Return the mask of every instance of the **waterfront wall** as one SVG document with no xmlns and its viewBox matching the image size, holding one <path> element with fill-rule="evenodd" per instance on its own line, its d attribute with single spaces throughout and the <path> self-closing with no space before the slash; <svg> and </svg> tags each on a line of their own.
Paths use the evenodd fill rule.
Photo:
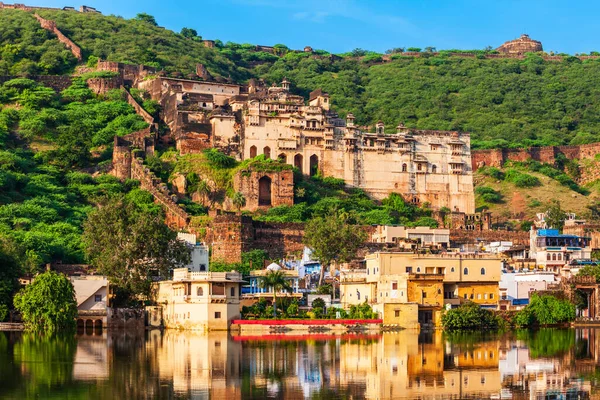
<svg viewBox="0 0 600 400">
<path fill-rule="evenodd" d="M 264 334 L 282 332 L 320 332 L 324 331 L 331 332 L 342 333 L 358 331 L 380 331 L 383 319 L 348 319 L 342 320 L 317 319 L 313 320 L 233 320 L 229 330 L 242 334 L 246 333 L 257 334 L 262 333 Z"/>
</svg>

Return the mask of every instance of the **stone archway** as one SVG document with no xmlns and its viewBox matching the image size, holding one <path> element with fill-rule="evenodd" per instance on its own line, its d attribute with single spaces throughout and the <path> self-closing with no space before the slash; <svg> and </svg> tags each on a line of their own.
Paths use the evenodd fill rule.
<svg viewBox="0 0 600 400">
<path fill-rule="evenodd" d="M 271 206 L 272 202 L 271 201 L 271 188 L 272 180 L 268 176 L 264 176 L 259 179 L 259 191 L 258 206 Z"/>
<path fill-rule="evenodd" d="M 253 158 L 257 156 L 257 147 L 255 146 L 251 146 L 250 149 L 250 158 Z"/>
<path fill-rule="evenodd" d="M 271 151 L 270 147 L 266 146 L 263 150 L 263 153 L 265 157 L 265 159 L 270 159 L 271 157 Z"/>
<path fill-rule="evenodd" d="M 278 161 L 279 161 L 283 163 L 287 163 L 287 155 L 284 153 L 282 153 L 277 157 Z"/>
<path fill-rule="evenodd" d="M 309 161 L 309 166 L 310 176 L 312 176 L 316 175 L 319 171 L 319 163 L 318 156 L 313 154 L 310 158 Z"/>
<path fill-rule="evenodd" d="M 303 170 L 303 156 L 300 154 L 296 154 L 294 157 L 294 167 L 298 169 L 301 174 Z"/>
</svg>

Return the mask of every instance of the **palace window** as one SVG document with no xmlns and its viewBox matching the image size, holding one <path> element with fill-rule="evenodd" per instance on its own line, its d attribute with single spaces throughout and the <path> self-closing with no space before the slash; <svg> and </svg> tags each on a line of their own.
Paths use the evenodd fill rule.
<svg viewBox="0 0 600 400">
<path fill-rule="evenodd" d="M 214 314 L 214 318 L 217 319 L 221 319 L 221 312 L 215 312 Z"/>
<path fill-rule="evenodd" d="M 201 287 L 197 287 L 197 296 L 199 297 L 203 296 L 203 288 Z"/>
<path fill-rule="evenodd" d="M 235 297 L 235 287 L 232 287 L 230 290 L 230 295 L 231 297 Z"/>
<path fill-rule="evenodd" d="M 464 268 L 463 273 L 463 275 L 468 275 L 469 271 L 468 272 L 468 268 Z"/>
<path fill-rule="evenodd" d="M 437 167 L 438 166 L 434 165 L 432 167 L 432 173 L 435 173 L 433 174 L 437 173 Z"/>
<path fill-rule="evenodd" d="M 486 271 L 485 272 L 485 268 L 481 268 L 481 275 L 485 275 Z"/>
<path fill-rule="evenodd" d="M 97 302 L 101 302 L 102 300 L 102 295 L 98 295 L 97 293 L 94 297 L 94 301 Z"/>
<path fill-rule="evenodd" d="M 407 172 L 407 164 L 403 163 L 405 164 L 402 164 L 402 172 Z"/>
</svg>

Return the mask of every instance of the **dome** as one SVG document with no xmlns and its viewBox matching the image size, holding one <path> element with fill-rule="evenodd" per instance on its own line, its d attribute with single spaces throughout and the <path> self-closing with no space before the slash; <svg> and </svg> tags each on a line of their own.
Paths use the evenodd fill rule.
<svg viewBox="0 0 600 400">
<path fill-rule="evenodd" d="M 271 263 L 266 269 L 270 271 L 277 271 L 281 270 L 281 266 L 275 263 Z"/>
</svg>

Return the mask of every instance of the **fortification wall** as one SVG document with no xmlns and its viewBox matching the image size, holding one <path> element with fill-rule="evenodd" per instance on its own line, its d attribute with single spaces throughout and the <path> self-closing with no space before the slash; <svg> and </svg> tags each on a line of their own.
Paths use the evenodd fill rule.
<svg viewBox="0 0 600 400">
<path fill-rule="evenodd" d="M 269 223 L 254 221 L 253 223 L 254 233 L 253 248 L 261 249 L 267 252 L 271 258 L 282 258 L 291 253 L 296 253 L 301 254 L 304 248 L 303 240 L 304 234 L 304 223 Z"/>
<path fill-rule="evenodd" d="M 91 78 L 87 80 L 87 85 L 94 93 L 99 94 L 103 94 L 109 91 L 109 90 L 118 89 L 122 86 L 122 80 L 120 76 L 114 76 L 116 77 L 102 78 Z"/>
<path fill-rule="evenodd" d="M 152 67 L 141 65 L 136 65 L 126 64 L 110 61 L 99 60 L 96 67 L 96 71 L 105 71 L 118 73 L 126 84 L 132 86 L 136 84 L 149 75 L 155 74 L 156 70 Z"/>
<path fill-rule="evenodd" d="M 82 61 L 82 49 L 78 46 L 58 29 L 55 22 L 51 20 L 47 20 L 43 18 L 37 14 L 34 14 L 35 18 L 39 21 L 42 28 L 47 30 L 55 34 L 60 42 L 64 44 L 71 52 L 78 61 Z"/>
<path fill-rule="evenodd" d="M 141 116 L 144 120 L 146 122 L 151 125 L 154 124 L 154 118 L 145 110 L 143 108 L 135 99 L 124 86 L 120 87 L 125 91 L 126 95 L 126 99 L 128 103 L 134 107 L 136 113 Z"/>
<path fill-rule="evenodd" d="M 452 229 L 450 231 L 450 241 L 453 246 L 476 243 L 479 241 L 484 241 L 488 242 L 495 241 L 509 241 L 513 242 L 513 245 L 529 245 L 529 232 L 521 231 L 481 230 L 483 231 Z"/>
<path fill-rule="evenodd" d="M 57 93 L 71 86 L 72 82 L 72 77 L 65 75 L 35 75 L 27 77 L 45 86 L 54 89 Z M 0 76 L 0 85 L 10 80 L 23 77 L 17 76 Z"/>
<path fill-rule="evenodd" d="M 554 164 L 558 155 L 562 154 L 568 159 L 594 159 L 596 154 L 600 154 L 600 143 L 593 143 L 584 145 L 568 146 L 560 146 L 532 147 L 524 149 L 499 149 L 477 150 L 472 151 L 471 156 L 472 168 L 475 170 L 483 166 L 489 166 L 500 167 L 507 161 L 524 161 L 531 159 L 544 163 Z"/>
<path fill-rule="evenodd" d="M 171 195 L 166 185 L 150 171 L 147 167 L 143 165 L 143 159 L 135 157 L 131 161 L 131 178 L 140 181 L 140 187 L 152 194 L 156 202 L 160 204 L 165 211 L 166 217 L 166 224 L 179 230 L 186 228 L 189 222 L 189 216 L 180 206 L 176 204 L 176 197 Z"/>
</svg>

